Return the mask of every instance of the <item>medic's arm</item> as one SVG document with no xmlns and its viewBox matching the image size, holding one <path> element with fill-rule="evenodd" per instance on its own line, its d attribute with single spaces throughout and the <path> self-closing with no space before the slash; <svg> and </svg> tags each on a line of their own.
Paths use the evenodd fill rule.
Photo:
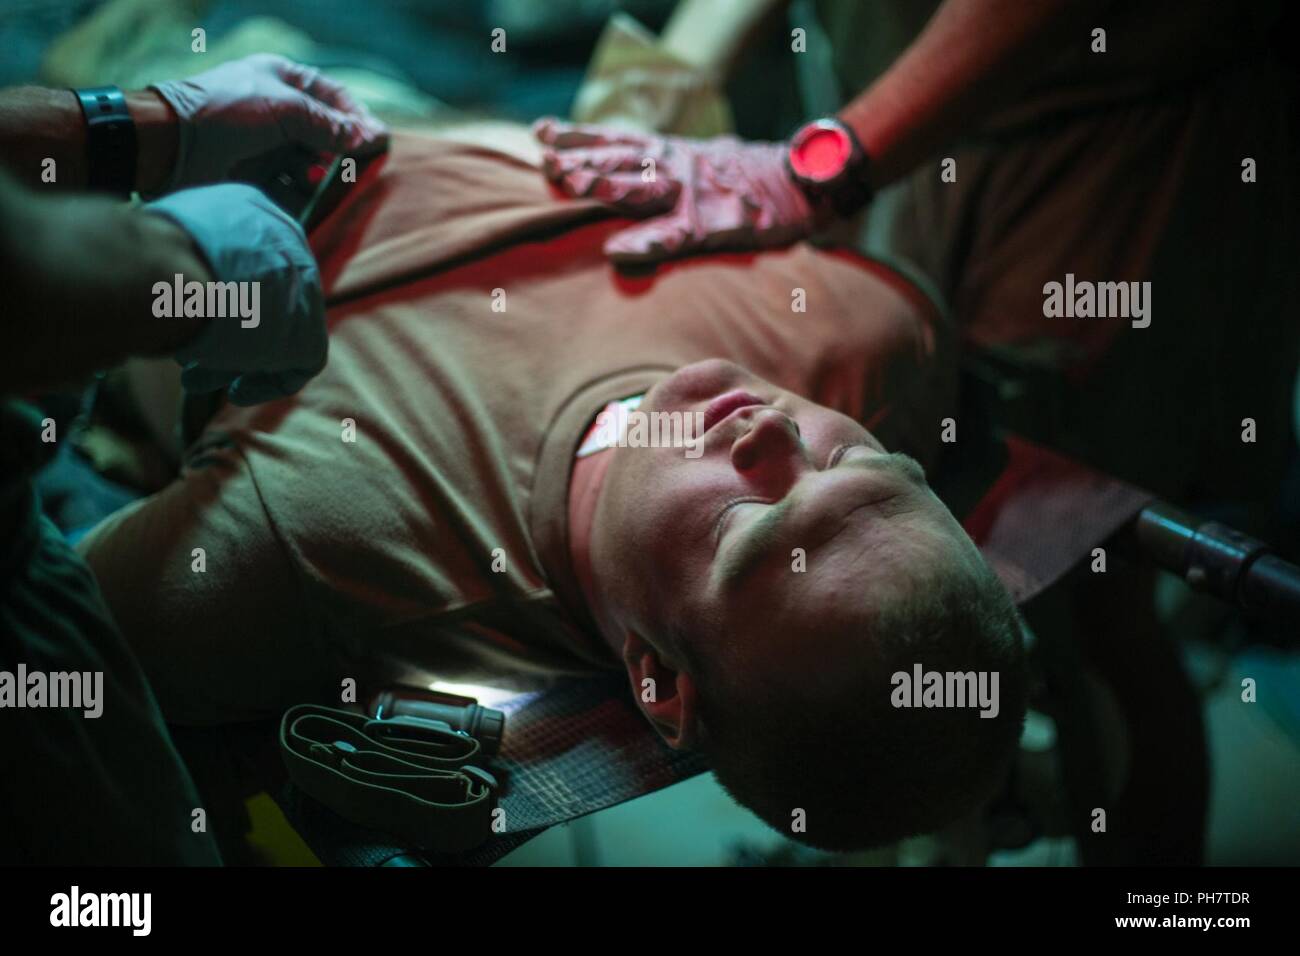
<svg viewBox="0 0 1300 956">
<path fill-rule="evenodd" d="M 0 166 L 22 184 L 43 191 L 84 191 L 87 180 L 86 145 L 86 122 L 76 95 L 72 91 L 29 87 L 0 89 Z M 126 101 L 136 128 L 137 148 L 136 191 L 148 195 L 160 192 L 176 161 L 178 134 L 176 117 L 157 92 L 146 90 L 125 93 Z"/>
<path fill-rule="evenodd" d="M 852 128 L 871 159 L 871 183 L 877 191 L 933 157 L 937 150 L 974 129 L 992 112 L 1009 102 L 1045 65 L 1054 61 L 1052 50 L 1066 43 L 1088 43 L 1088 28 L 1107 12 L 1114 0 L 944 0 L 921 33 L 880 77 L 840 112 L 839 119 Z"/>
<path fill-rule="evenodd" d="M 21 187 L 0 170 L 0 272 L 9 278 L 0 315 L 0 389 L 12 395 L 73 382 L 95 371 L 116 364 L 129 356 L 168 354 L 197 336 L 204 319 L 154 317 L 152 285 L 181 273 L 188 279 L 208 281 L 211 277 L 187 233 L 171 221 L 112 199 L 90 196 L 47 196 Z"/>
</svg>

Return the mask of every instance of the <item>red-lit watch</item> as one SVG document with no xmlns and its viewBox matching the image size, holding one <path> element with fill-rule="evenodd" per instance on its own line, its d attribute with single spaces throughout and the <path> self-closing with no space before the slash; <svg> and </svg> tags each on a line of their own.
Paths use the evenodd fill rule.
<svg viewBox="0 0 1300 956">
<path fill-rule="evenodd" d="M 844 217 L 854 214 L 869 202 L 873 193 L 868 179 L 869 163 L 867 155 L 851 128 L 833 118 L 824 118 L 805 124 L 791 138 L 787 154 L 787 167 L 792 178 L 802 189 L 815 209 Z"/>
</svg>

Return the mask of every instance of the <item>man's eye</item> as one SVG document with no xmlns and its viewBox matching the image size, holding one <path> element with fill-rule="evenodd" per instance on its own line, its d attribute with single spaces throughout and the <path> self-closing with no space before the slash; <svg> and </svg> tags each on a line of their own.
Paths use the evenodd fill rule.
<svg viewBox="0 0 1300 956">
<path fill-rule="evenodd" d="M 757 499 L 739 499 L 732 502 L 725 508 L 718 521 L 715 539 L 715 546 L 719 544 L 727 528 L 732 522 L 739 511 L 746 508 L 761 506 L 764 502 Z"/>
<path fill-rule="evenodd" d="M 835 467 L 846 453 L 855 448 L 867 447 L 865 442 L 853 442 L 838 446 L 832 453 L 826 467 L 829 469 Z"/>
</svg>

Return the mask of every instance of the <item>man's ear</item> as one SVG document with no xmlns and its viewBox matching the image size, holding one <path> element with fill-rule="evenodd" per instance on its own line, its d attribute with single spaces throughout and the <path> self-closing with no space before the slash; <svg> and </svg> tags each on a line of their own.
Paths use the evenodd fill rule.
<svg viewBox="0 0 1300 956">
<path fill-rule="evenodd" d="M 691 749 L 697 745 L 698 721 L 696 687 L 690 675 L 664 661 L 657 649 L 634 632 L 628 630 L 623 649 L 623 658 L 631 683 L 634 696 L 640 708 L 666 743 L 675 749 Z"/>
</svg>

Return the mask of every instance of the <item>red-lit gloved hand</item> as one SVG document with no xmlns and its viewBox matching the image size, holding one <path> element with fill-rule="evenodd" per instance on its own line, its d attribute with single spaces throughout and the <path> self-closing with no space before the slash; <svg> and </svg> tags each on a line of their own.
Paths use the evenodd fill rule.
<svg viewBox="0 0 1300 956">
<path fill-rule="evenodd" d="M 367 153 L 382 147 L 388 134 L 385 126 L 339 84 L 323 76 L 318 70 L 272 54 L 255 54 L 220 66 L 186 79 L 161 82 L 152 86 L 180 118 L 177 160 L 167 190 L 220 181 L 230 176 L 237 166 L 293 142 L 319 153 Z"/>
<path fill-rule="evenodd" d="M 700 140 L 642 134 L 612 128 L 570 125 L 550 118 L 536 122 L 533 132 L 545 147 L 543 167 L 548 178 L 570 196 L 597 199 L 624 214 L 648 220 L 614 234 L 607 240 L 603 251 L 613 260 L 628 263 L 652 262 L 712 249 L 742 249 L 786 245 L 811 233 L 815 215 L 802 190 L 791 178 L 785 164 L 786 144 L 745 142 L 731 136 Z"/>
</svg>

